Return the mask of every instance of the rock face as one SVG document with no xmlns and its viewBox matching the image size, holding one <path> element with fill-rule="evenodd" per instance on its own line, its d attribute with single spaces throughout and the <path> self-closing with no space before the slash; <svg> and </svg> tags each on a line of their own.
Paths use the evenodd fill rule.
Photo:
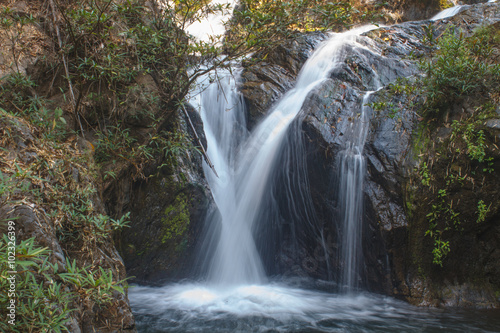
<svg viewBox="0 0 500 333">
<path fill-rule="evenodd" d="M 131 212 L 131 228 L 124 230 L 120 237 L 120 249 L 126 265 L 128 274 L 133 277 L 133 281 L 143 283 L 160 283 L 165 280 L 186 277 L 194 260 L 193 253 L 206 212 L 211 202 L 211 196 L 203 173 L 201 154 L 188 150 L 172 159 L 162 160 L 146 169 L 146 179 L 133 180 L 131 176 L 133 168 L 124 170 L 118 180 L 110 185 L 106 190 L 108 207 L 113 214 L 119 215 L 125 212 Z M 183 132 L 194 136 L 183 113 L 174 114 L 176 126 L 180 126 Z M 197 112 L 190 110 L 189 114 L 198 134 L 202 136 L 201 120 Z M 193 145 L 199 144 L 193 141 Z"/>
<path fill-rule="evenodd" d="M 296 130 L 302 133 L 309 191 L 316 212 L 313 225 L 317 232 L 310 234 L 302 233 L 303 241 L 294 252 L 288 250 L 287 243 L 283 242 L 283 250 L 276 262 L 284 274 L 313 276 L 317 278 L 337 280 L 340 267 L 338 243 L 339 217 L 337 190 L 338 174 L 336 158 L 345 145 L 345 138 L 361 109 L 362 99 L 366 92 L 380 89 L 369 97 L 371 117 L 367 141 L 364 148 L 367 170 L 364 186 L 365 206 L 362 238 L 364 263 L 360 278 L 365 288 L 397 296 L 419 305 L 494 307 L 500 305 L 495 293 L 500 287 L 498 279 L 500 234 L 497 189 L 500 183 L 496 175 L 488 175 L 488 185 L 468 185 L 454 190 L 452 198 L 466 207 L 458 209 L 463 217 L 463 230 L 452 234 L 450 242 L 452 249 L 442 267 L 432 263 L 432 238 L 425 235 L 429 225 L 427 214 L 433 203 L 427 200 L 432 191 L 423 189 L 416 170 L 425 158 L 434 154 L 438 149 L 420 152 L 423 144 L 418 140 L 422 120 L 408 101 L 410 97 L 402 88 L 415 84 L 419 75 L 418 59 L 429 54 L 430 48 L 424 41 L 430 32 L 437 38 L 450 24 L 460 27 L 467 35 L 480 24 L 492 25 L 500 20 L 500 6 L 492 3 L 477 5 L 465 6 L 456 17 L 436 22 L 410 22 L 370 31 L 358 39 L 359 43 L 369 47 L 349 49 L 345 60 L 320 87 L 316 88 L 304 102 L 301 125 Z M 274 57 L 274 63 L 246 68 L 242 91 L 248 102 L 251 120 L 262 113 L 290 86 L 297 71 L 291 71 L 282 57 Z M 495 142 L 498 138 L 497 118 L 484 121 L 483 129 L 490 148 L 488 152 L 495 171 L 500 161 Z M 436 145 L 448 143 L 451 135 L 450 119 L 445 119 L 437 130 Z M 475 220 L 478 198 L 492 203 L 486 220 L 478 224 Z M 436 179 L 446 178 L 444 161 L 434 169 Z M 466 114 L 474 107 L 466 104 L 452 107 Z M 422 102 L 418 96 L 412 96 L 413 106 Z M 409 78 L 403 84 L 398 78 Z"/>
<path fill-rule="evenodd" d="M 296 76 L 314 48 L 320 41 L 325 39 L 327 35 L 320 33 L 312 33 L 299 36 L 296 40 L 291 41 L 284 45 L 281 45 L 266 55 L 266 61 L 259 61 L 255 66 L 250 63 L 244 64 L 245 69 L 242 74 L 243 83 L 240 89 L 242 93 L 246 96 L 246 100 L 248 112 L 248 118 L 247 123 L 250 128 L 253 128 L 256 122 L 268 111 L 270 106 L 284 94 L 288 90 L 293 86 Z M 264 55 L 259 54 L 255 57 L 263 57 Z"/>
</svg>

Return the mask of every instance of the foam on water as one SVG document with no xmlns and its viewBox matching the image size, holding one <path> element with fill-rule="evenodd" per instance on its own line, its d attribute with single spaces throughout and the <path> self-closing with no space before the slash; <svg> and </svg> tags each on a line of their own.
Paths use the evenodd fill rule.
<svg viewBox="0 0 500 333">
<path fill-rule="evenodd" d="M 138 286 L 133 288 L 130 293 L 131 304 L 140 313 L 155 314 L 161 316 L 172 310 L 181 310 L 187 317 L 211 318 L 215 315 L 230 318 L 258 317 L 275 319 L 283 323 L 294 321 L 311 323 L 326 319 L 349 320 L 376 320 L 377 314 L 381 314 L 386 311 L 393 311 L 396 301 L 386 298 L 360 294 L 355 296 L 337 295 L 278 284 L 256 285 L 246 285 L 228 288 L 218 287 L 211 287 L 201 284 L 173 284 L 161 288 Z M 390 312 L 391 316 L 399 316 L 398 313 Z"/>
<path fill-rule="evenodd" d="M 447 312 L 442 310 L 417 308 L 398 300 L 374 294 L 342 295 L 295 287 L 278 283 L 263 285 L 248 285 L 229 288 L 209 286 L 205 284 L 186 283 L 174 284 L 163 287 L 133 287 L 128 294 L 137 319 L 139 332 L 322 332 L 495 332 L 500 326 L 500 318 L 494 315 L 499 312 L 476 311 L 472 314 Z"/>
</svg>

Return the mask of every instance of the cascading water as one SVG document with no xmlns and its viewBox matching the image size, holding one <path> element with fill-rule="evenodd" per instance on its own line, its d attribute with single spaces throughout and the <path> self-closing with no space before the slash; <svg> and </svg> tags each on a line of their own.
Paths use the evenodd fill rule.
<svg viewBox="0 0 500 333">
<path fill-rule="evenodd" d="M 261 283 L 264 279 L 265 274 L 252 235 L 252 228 L 255 218 L 256 207 L 266 184 L 266 180 L 254 174 L 247 175 L 249 165 L 242 165 L 238 158 L 238 151 L 248 135 L 245 122 L 245 112 L 242 98 L 236 91 L 236 79 L 229 73 L 221 74 L 214 84 L 204 87 L 203 82 L 206 78 L 202 78 L 199 86 L 201 90 L 197 99 L 192 99 L 191 103 L 198 107 L 203 120 L 207 141 L 207 151 L 220 177 L 217 177 L 209 167 L 205 165 L 205 173 L 218 209 L 218 214 L 210 214 L 208 223 L 211 227 L 219 229 L 221 234 L 209 233 L 206 244 L 210 247 L 215 246 L 215 252 L 208 262 L 209 281 L 218 284 L 232 285 L 247 283 Z"/>
<path fill-rule="evenodd" d="M 359 267 L 362 260 L 361 237 L 363 210 L 363 182 L 365 175 L 366 168 L 365 159 L 363 155 L 363 150 L 368 130 L 369 121 L 368 108 L 367 104 L 370 96 L 373 92 L 369 92 L 364 95 L 362 101 L 361 112 L 358 119 L 351 122 L 346 142 L 346 148 L 340 152 L 338 159 L 339 167 L 339 181 L 340 185 L 338 191 L 341 221 L 343 236 L 340 240 L 341 245 L 341 260 L 343 268 L 342 281 L 342 285 L 349 290 L 357 288 L 358 284 Z"/>
<path fill-rule="evenodd" d="M 435 21 L 452 17 L 458 13 L 461 9 L 464 6 L 460 5 L 458 5 L 446 9 L 440 12 L 434 16 L 429 20 L 434 21 Z"/>
<path fill-rule="evenodd" d="M 211 170 L 207 169 L 207 177 L 220 214 L 213 214 L 212 218 L 218 219 L 220 223 L 210 221 L 211 225 L 220 225 L 220 234 L 209 233 L 209 237 L 218 237 L 217 246 L 210 265 L 210 281 L 221 284 L 261 283 L 264 279 L 262 264 L 253 239 L 252 231 L 262 209 L 261 205 L 266 193 L 270 192 L 270 176 L 275 168 L 276 158 L 286 142 L 284 139 L 288 128 L 299 112 L 306 97 L 317 85 L 327 78 L 329 73 L 345 56 L 344 47 L 349 44 L 354 44 L 356 36 L 372 27 L 365 27 L 336 35 L 319 47 L 305 64 L 298 76 L 296 87 L 290 91 L 273 107 L 268 116 L 257 127 L 245 142 L 241 143 L 241 130 L 234 130 L 244 125 L 244 111 L 235 91 L 234 81 L 226 76 L 200 93 L 201 97 L 191 102 L 200 109 L 204 123 L 208 144 L 207 151 L 216 168 L 222 175 L 221 180 L 214 176 Z M 216 240 L 210 240 L 206 244 L 214 244 Z"/>
</svg>

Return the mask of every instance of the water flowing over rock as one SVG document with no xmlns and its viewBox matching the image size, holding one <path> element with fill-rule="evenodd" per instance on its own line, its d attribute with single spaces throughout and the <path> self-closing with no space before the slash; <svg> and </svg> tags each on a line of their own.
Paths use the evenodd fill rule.
<svg viewBox="0 0 500 333">
<path fill-rule="evenodd" d="M 298 217 L 310 223 L 315 223 L 307 210 L 310 200 L 308 192 L 304 192 L 292 183 L 307 181 L 303 177 L 293 178 L 286 174 L 291 171 L 300 172 L 301 164 L 296 170 L 286 164 L 279 165 L 280 160 L 292 163 L 298 159 L 292 154 L 301 154 L 299 137 L 287 136 L 288 129 L 300 111 L 303 103 L 310 92 L 325 81 L 332 70 L 342 63 L 348 49 L 356 46 L 356 35 L 374 27 L 363 27 L 340 34 L 336 34 L 319 46 L 305 64 L 298 75 L 295 87 L 286 93 L 249 135 L 237 128 L 245 126 L 243 105 L 234 93 L 234 84 L 226 83 L 227 77 L 220 80 L 218 84 L 211 84 L 201 93 L 201 98 L 195 103 L 200 109 L 204 122 L 208 140 L 208 153 L 221 174 L 220 179 L 206 168 L 210 185 L 220 215 L 214 215 L 209 222 L 210 228 L 205 245 L 216 244 L 203 249 L 205 253 L 215 246 L 215 250 L 208 260 L 211 281 L 224 284 L 261 283 L 265 275 L 261 258 L 272 258 L 266 264 L 268 272 L 275 269 L 274 257 L 284 255 L 279 245 L 283 238 L 269 237 L 273 235 L 287 233 L 302 229 L 296 226 Z M 317 264 L 305 257 L 302 262 L 305 270 L 314 270 Z M 291 193 L 291 197 L 286 200 L 274 196 L 287 191 Z M 283 211 L 289 212 L 296 210 L 295 217 L 287 216 Z M 301 238 L 288 235 L 290 242 L 295 242 Z M 285 184 L 278 190 L 275 178 Z M 276 243 L 266 248 L 265 242 Z M 253 229 L 255 234 L 259 241 L 254 241 Z M 294 207 L 279 207 L 290 204 Z M 318 230 L 309 230 L 312 235 Z M 282 215 L 285 221 L 279 220 Z"/>
<path fill-rule="evenodd" d="M 451 23 L 469 34 L 480 24 L 492 25 L 500 20 L 499 5 L 492 3 L 478 5 L 462 6 L 457 16 L 431 21 L 411 22 L 372 30 L 357 40 L 366 48 L 351 48 L 340 65 L 307 97 L 301 112 L 303 121 L 297 131 L 303 131 L 310 192 L 317 218 L 316 225 L 320 231 L 315 235 L 302 235 L 301 251 L 284 252 L 278 261 L 282 267 L 288 267 L 288 274 L 306 275 L 339 281 L 343 264 L 339 249 L 341 225 L 341 197 L 344 193 L 334 194 L 338 187 L 338 165 L 335 160 L 345 146 L 348 130 L 361 114 L 361 99 L 365 92 L 389 85 L 399 79 L 421 75 L 417 63 L 419 58 L 428 54 L 430 50 L 424 39 L 431 30 L 437 38 Z M 365 199 L 362 240 L 364 263 L 360 274 L 363 278 L 359 286 L 403 297 L 416 304 L 439 304 L 451 306 L 494 306 L 499 303 L 491 291 L 497 283 L 493 277 L 482 287 L 469 283 L 479 276 L 493 276 L 498 268 L 493 255 L 481 252 L 479 242 L 483 229 L 471 232 L 478 234 L 469 240 L 476 246 L 475 255 L 483 260 L 488 268 L 482 273 L 475 268 L 474 256 L 463 257 L 460 250 L 456 250 L 456 258 L 467 258 L 462 265 L 470 265 L 470 274 L 462 272 L 457 275 L 439 273 L 439 268 L 429 268 L 433 275 L 427 279 L 420 277 L 412 262 L 412 257 L 421 253 L 411 246 L 409 236 L 415 232 L 415 225 L 408 224 L 416 218 L 408 216 L 407 198 L 410 176 L 418 162 L 414 157 L 412 135 L 417 129 L 420 121 L 415 113 L 409 110 L 400 112 L 401 117 L 392 117 L 388 109 L 373 113 L 365 146 L 367 172 L 363 187 Z M 264 87 L 259 91 L 241 89 L 251 108 L 256 108 L 255 95 L 263 102 L 261 109 L 280 94 L 286 85 L 276 82 L 293 82 L 293 77 L 282 75 L 279 80 L 274 77 L 275 67 L 283 63 L 278 63 L 246 69 L 247 77 L 244 87 Z M 371 95 L 370 102 L 381 101 L 387 93 L 387 87 Z M 391 104 L 405 106 L 404 96 L 396 96 Z M 494 238 L 483 241 L 491 249 L 496 247 Z M 490 121 L 486 125 L 495 136 L 495 121 Z M 499 219 L 492 217 L 490 224 L 492 229 Z M 472 196 L 474 192 L 463 192 L 463 196 Z M 462 282 L 451 282 L 459 276 Z M 268 90 L 269 86 L 281 88 Z"/>
<path fill-rule="evenodd" d="M 285 92 L 292 88 L 295 83 L 295 79 L 303 65 L 316 45 L 322 40 L 327 38 L 326 34 L 318 33 L 312 33 L 310 34 L 302 35 L 295 40 L 279 46 L 266 55 L 266 61 L 260 61 L 255 65 L 249 65 L 245 66 L 242 74 L 243 83 L 240 89 L 242 94 L 246 96 L 246 102 L 248 111 L 248 124 L 249 128 L 253 128 L 256 123 Z"/>
</svg>

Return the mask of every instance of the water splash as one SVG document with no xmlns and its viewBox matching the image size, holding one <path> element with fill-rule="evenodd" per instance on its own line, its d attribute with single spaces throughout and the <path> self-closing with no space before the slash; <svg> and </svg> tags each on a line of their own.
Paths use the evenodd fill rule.
<svg viewBox="0 0 500 333">
<path fill-rule="evenodd" d="M 131 305 L 135 311 L 138 331 L 151 333 L 168 332 L 336 332 L 427 332 L 432 333 L 445 332 L 497 332 L 500 322 L 499 312 L 475 311 L 468 310 L 463 313 L 433 309 L 418 308 L 391 298 L 373 294 L 341 295 L 295 287 L 283 284 L 249 285 L 225 288 L 209 288 L 205 285 L 193 284 L 173 284 L 162 288 L 144 287 L 135 287 L 130 290 Z"/>
</svg>

